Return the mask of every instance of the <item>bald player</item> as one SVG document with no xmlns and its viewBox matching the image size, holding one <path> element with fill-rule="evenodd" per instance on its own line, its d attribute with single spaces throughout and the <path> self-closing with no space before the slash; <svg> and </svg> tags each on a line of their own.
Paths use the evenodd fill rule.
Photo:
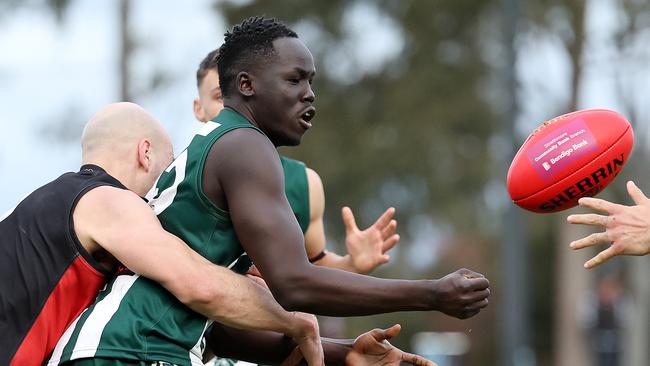
<svg viewBox="0 0 650 366">
<path fill-rule="evenodd" d="M 136 104 L 118 103 L 105 107 L 89 121 L 82 136 L 83 164 L 78 172 L 65 174 L 33 192 L 0 221 L 0 351 L 0 365 L 41 365 L 71 322 L 94 300 L 98 292 L 115 273 L 131 270 L 161 284 L 181 302 L 207 317 L 238 328 L 272 330 L 286 334 L 296 342 L 310 364 L 322 365 L 323 357 L 317 324 L 312 317 L 286 312 L 275 302 L 270 294 L 244 277 L 211 263 L 193 251 L 179 239 L 165 231 L 150 208 L 142 198 L 173 157 L 172 146 L 168 135 L 157 121 Z M 104 314 L 110 314 L 110 309 L 104 309 Z"/>
</svg>

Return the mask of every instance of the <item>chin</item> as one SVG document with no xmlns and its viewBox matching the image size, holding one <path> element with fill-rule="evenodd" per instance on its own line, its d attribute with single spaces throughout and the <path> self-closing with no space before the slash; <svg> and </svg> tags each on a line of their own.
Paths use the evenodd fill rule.
<svg viewBox="0 0 650 366">
<path fill-rule="evenodd" d="M 301 143 L 302 135 L 294 136 L 290 136 L 282 134 L 282 135 L 279 134 L 274 136 L 269 136 L 275 147 L 284 146 L 297 146 Z"/>
</svg>

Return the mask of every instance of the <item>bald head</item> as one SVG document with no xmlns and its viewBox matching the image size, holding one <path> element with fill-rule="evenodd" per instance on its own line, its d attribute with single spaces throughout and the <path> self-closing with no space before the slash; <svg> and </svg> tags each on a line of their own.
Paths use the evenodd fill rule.
<svg viewBox="0 0 650 366">
<path fill-rule="evenodd" d="M 84 163 L 89 158 L 94 159 L 108 154 L 113 158 L 117 158 L 116 153 L 123 153 L 130 149 L 141 139 L 148 138 L 155 142 L 167 143 L 170 139 L 161 124 L 152 116 L 137 104 L 125 102 L 110 104 L 103 108 L 88 121 L 82 134 L 82 151 Z"/>
<path fill-rule="evenodd" d="M 173 154 L 171 142 L 169 136 L 163 127 L 152 115 L 136 104 L 124 102 L 107 105 L 91 118 L 86 125 L 82 137 L 82 159 L 84 164 L 96 164 L 105 169 L 129 188 L 135 191 L 140 191 L 144 189 L 146 184 L 151 185 L 157 176 L 171 161 Z M 137 192 L 143 195 L 148 188 L 143 192 Z"/>
</svg>

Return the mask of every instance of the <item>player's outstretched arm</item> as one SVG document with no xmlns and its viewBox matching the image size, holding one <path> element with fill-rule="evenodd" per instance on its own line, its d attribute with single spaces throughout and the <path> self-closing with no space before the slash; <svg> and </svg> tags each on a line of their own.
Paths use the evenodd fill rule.
<svg viewBox="0 0 650 366">
<path fill-rule="evenodd" d="M 390 258 L 386 253 L 399 241 L 399 235 L 395 234 L 397 223 L 393 218 L 395 212 L 395 208 L 389 208 L 378 218 L 376 222 L 365 230 L 361 230 L 357 227 L 354 217 L 350 208 L 344 207 L 341 212 L 346 231 L 346 242 L 347 254 L 343 256 L 328 250 L 320 260 L 313 262 L 318 265 L 359 273 L 368 273 L 380 265 L 388 262 Z M 310 203 L 310 223 L 305 235 L 305 245 L 309 258 L 313 258 L 326 251 L 326 241 L 323 222 L 325 203 L 324 190 L 320 177 L 314 170 L 306 168 Z"/>
<path fill-rule="evenodd" d="M 216 266 L 192 250 L 181 240 L 163 229 L 150 207 L 139 197 L 131 192 L 111 187 L 98 187 L 85 194 L 78 203 L 74 213 L 75 230 L 81 242 L 100 246 L 109 252 L 129 269 L 162 285 L 187 306 L 209 318 L 238 328 L 273 330 L 287 335 L 296 341 L 307 355 L 310 365 L 323 365 L 323 357 L 317 323 L 315 317 L 286 312 L 273 298 L 269 292 L 246 278 L 223 267 Z"/>
<path fill-rule="evenodd" d="M 279 333 L 241 330 L 226 327 L 216 322 L 206 337 L 207 347 L 220 357 L 236 359 L 265 364 L 277 364 L 284 361 L 284 364 L 293 365 L 300 363 L 302 355 L 293 342 L 283 337 Z M 404 363 L 421 366 L 435 366 L 436 364 L 420 356 L 405 352 L 391 345 L 387 340 L 396 336 L 401 329 L 400 325 L 395 325 L 387 329 L 375 329 L 362 334 L 354 340 L 322 338 L 325 355 L 325 361 L 327 365 L 357 366 L 398 366 Z"/>
<path fill-rule="evenodd" d="M 586 237 L 574 241 L 569 245 L 574 250 L 600 245 L 610 245 L 584 264 L 585 268 L 592 268 L 605 262 L 614 256 L 623 255 L 645 255 L 650 253 L 650 200 L 645 195 L 632 181 L 627 181 L 627 190 L 635 205 L 629 206 L 617 204 L 601 199 L 587 197 L 579 200 L 580 206 L 594 210 L 603 214 L 577 214 L 568 216 L 567 221 L 572 224 L 583 224 L 605 229 L 605 231 L 592 234 Z"/>
<path fill-rule="evenodd" d="M 304 247 L 304 238 L 287 200 L 284 190 L 282 169 L 275 148 L 266 137 L 251 129 L 239 129 L 226 134 L 215 143 L 207 157 L 204 175 L 204 191 L 209 184 L 221 189 L 226 198 L 231 218 L 239 239 L 278 301 L 286 309 L 331 316 L 352 316 L 411 310 L 438 310 L 455 317 L 464 318 L 474 315 L 486 306 L 489 293 L 489 282 L 480 274 L 466 270 L 457 271 L 439 280 L 420 280 L 416 281 L 381 279 L 309 264 Z M 219 195 L 208 196 L 214 202 L 218 202 Z"/>
</svg>

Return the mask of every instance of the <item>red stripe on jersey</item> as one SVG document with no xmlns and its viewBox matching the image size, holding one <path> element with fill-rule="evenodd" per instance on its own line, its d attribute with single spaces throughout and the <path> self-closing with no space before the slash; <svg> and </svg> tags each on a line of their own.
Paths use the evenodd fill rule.
<svg viewBox="0 0 650 366">
<path fill-rule="evenodd" d="M 20 345 L 11 363 L 12 366 L 41 365 L 54 349 L 59 339 L 68 327 L 77 317 L 86 308 L 93 302 L 101 288 L 106 284 L 107 278 L 90 265 L 82 256 L 78 256 L 66 271 L 48 298 L 41 312 Z"/>
</svg>

